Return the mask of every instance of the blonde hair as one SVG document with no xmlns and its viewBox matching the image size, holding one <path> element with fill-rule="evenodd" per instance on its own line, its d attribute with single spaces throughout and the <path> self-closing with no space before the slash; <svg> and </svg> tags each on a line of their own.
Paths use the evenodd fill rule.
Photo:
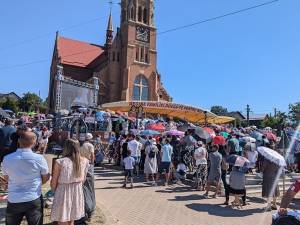
<svg viewBox="0 0 300 225">
<path fill-rule="evenodd" d="M 67 139 L 64 146 L 63 153 L 62 152 L 63 157 L 66 157 L 70 158 L 73 163 L 74 176 L 78 179 L 81 175 L 81 163 L 80 148 L 80 144 L 78 140 L 72 139 Z"/>
<path fill-rule="evenodd" d="M 29 148 L 35 145 L 37 140 L 37 137 L 35 133 L 28 131 L 26 131 L 21 133 L 18 141 L 20 148 Z"/>
</svg>

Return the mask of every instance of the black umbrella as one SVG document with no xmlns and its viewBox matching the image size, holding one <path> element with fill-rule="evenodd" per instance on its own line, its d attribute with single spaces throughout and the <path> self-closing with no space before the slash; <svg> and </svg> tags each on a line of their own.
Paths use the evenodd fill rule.
<svg viewBox="0 0 300 225">
<path fill-rule="evenodd" d="M 1 107 L 0 110 L 0 116 L 6 118 L 11 118 L 9 114 L 5 112 Z"/>
</svg>

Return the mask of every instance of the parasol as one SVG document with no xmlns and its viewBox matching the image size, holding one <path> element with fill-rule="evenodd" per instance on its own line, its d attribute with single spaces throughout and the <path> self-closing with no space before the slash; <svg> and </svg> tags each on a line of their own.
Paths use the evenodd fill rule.
<svg viewBox="0 0 300 225">
<path fill-rule="evenodd" d="M 252 137 L 248 136 L 244 137 L 243 138 L 242 136 L 241 141 L 247 142 L 256 143 L 256 139 Z"/>
<path fill-rule="evenodd" d="M 185 133 L 181 131 L 175 130 L 169 130 L 171 131 L 167 131 L 166 134 L 167 135 L 176 136 L 180 136 L 180 137 L 184 136 Z"/>
<path fill-rule="evenodd" d="M 208 140 L 212 138 L 211 134 L 204 129 L 205 128 L 197 127 L 195 130 L 195 135 L 201 139 Z"/>
<path fill-rule="evenodd" d="M 159 131 L 165 131 L 166 129 L 166 128 L 163 124 L 159 123 L 157 124 L 152 124 L 148 126 L 147 127 L 148 130 Z"/>
<path fill-rule="evenodd" d="M 250 135 L 251 137 L 256 139 L 257 140 L 261 141 L 263 138 L 262 139 L 263 135 L 263 134 L 257 131 L 254 131 L 250 133 Z"/>
<path fill-rule="evenodd" d="M 213 129 L 206 127 L 202 128 L 207 132 L 211 134 L 211 135 L 215 135 L 215 131 Z"/>
<path fill-rule="evenodd" d="M 219 133 L 221 134 L 220 135 L 227 139 L 229 137 L 229 133 L 228 133 L 224 131 Z"/>
<path fill-rule="evenodd" d="M 149 136 L 157 135 L 161 134 L 157 131 L 151 130 L 144 130 L 140 132 L 140 135 L 145 136 Z"/>
<path fill-rule="evenodd" d="M 286 163 L 284 157 L 277 152 L 269 148 L 265 147 L 258 147 L 257 150 L 264 158 L 277 165 L 281 167 L 285 167 L 286 165 Z"/>
<path fill-rule="evenodd" d="M 249 167 L 250 163 L 250 161 L 244 157 L 236 155 L 231 155 L 226 158 L 226 162 L 231 165 L 239 167 Z"/>
<path fill-rule="evenodd" d="M 276 142 L 277 140 L 277 136 L 271 132 L 267 132 L 265 135 L 268 140 L 271 141 L 272 141 Z"/>
</svg>

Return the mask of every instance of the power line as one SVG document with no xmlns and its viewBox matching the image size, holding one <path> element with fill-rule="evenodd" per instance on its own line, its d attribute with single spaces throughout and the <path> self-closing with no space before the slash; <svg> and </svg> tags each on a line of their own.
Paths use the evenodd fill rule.
<svg viewBox="0 0 300 225">
<path fill-rule="evenodd" d="M 237 14 L 247 11 L 251 10 L 264 6 L 269 5 L 280 1 L 278 0 L 275 0 L 267 2 L 261 4 L 246 8 L 228 13 L 215 17 L 203 20 L 193 23 L 181 26 L 166 30 L 166 31 L 159 32 L 157 35 L 161 35 L 167 33 L 188 28 L 199 25 L 200 24 L 217 20 L 221 19 L 225 17 L 231 16 Z"/>
<path fill-rule="evenodd" d="M 157 33 L 157 35 L 162 35 L 168 33 L 173 32 L 202 24 L 208 22 L 215 21 L 213 20 L 218 20 L 222 18 L 234 15 L 240 13 L 258 8 L 264 6 L 272 4 L 276 2 L 278 2 L 281 0 L 275 0 L 267 2 L 261 4 L 235 11 L 228 13 L 215 17 L 210 18 L 205 20 L 203 20 L 190 24 L 173 28 Z M 42 59 L 44 60 L 39 60 L 23 64 L 12 65 L 10 66 L 0 67 L 0 70 L 4 70 L 9 69 L 21 67 L 44 62 L 49 60 L 51 59 Z M 71 29 L 74 27 L 81 26 L 79 25 L 76 25 L 65 28 L 66 29 Z M 86 53 L 86 51 L 84 51 L 82 52 L 75 53 L 77 54 Z M 88 21 L 83 23 L 82 24 L 90 23 Z M 98 19 L 94 19 L 90 21 L 94 21 Z M 66 55 L 65 57 L 69 56 L 70 55 Z M 34 40 L 33 38 L 31 41 Z M 98 20 L 100 19 L 99 17 Z"/>
<path fill-rule="evenodd" d="M 33 42 L 37 40 L 42 39 L 49 36 L 55 35 L 56 31 L 55 32 L 53 31 L 54 32 L 50 32 L 43 34 L 42 34 L 33 38 L 25 40 L 18 42 L 12 43 L 5 46 L 7 47 L 0 48 L 0 52 L 10 48 L 14 48 L 25 44 L 28 43 Z M 103 19 L 107 18 L 107 16 L 102 16 L 104 17 L 100 17 L 92 19 L 85 21 L 82 22 L 77 24 L 68 26 L 61 29 L 58 30 L 60 31 L 65 31 L 74 29 L 78 27 L 84 26 L 84 25 L 92 23 Z M 115 13 L 113 15 L 117 13 L 115 11 Z"/>
</svg>

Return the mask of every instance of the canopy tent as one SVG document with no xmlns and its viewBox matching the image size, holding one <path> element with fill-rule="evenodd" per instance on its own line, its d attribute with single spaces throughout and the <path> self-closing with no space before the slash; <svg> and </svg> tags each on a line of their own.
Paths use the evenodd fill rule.
<svg viewBox="0 0 300 225">
<path fill-rule="evenodd" d="M 235 121 L 235 118 L 231 117 L 223 116 L 217 116 L 217 117 L 212 119 L 210 122 L 218 124 L 224 124 L 229 123 Z"/>
<path fill-rule="evenodd" d="M 216 121 L 219 123 L 224 123 L 228 122 L 228 117 L 225 119 L 220 118 L 216 115 L 206 110 L 187 105 L 179 104 L 168 102 L 163 102 L 141 101 L 125 101 L 121 102 L 108 103 L 101 106 L 103 107 L 101 108 L 116 111 L 126 112 L 130 112 L 132 108 L 139 109 L 137 108 L 142 108 L 143 112 L 151 114 L 157 114 L 164 115 L 170 117 L 177 118 L 189 121 L 195 123 L 205 123 L 205 118 L 207 119 L 207 123 L 212 123 Z M 232 121 L 235 119 L 231 117 Z"/>
</svg>

